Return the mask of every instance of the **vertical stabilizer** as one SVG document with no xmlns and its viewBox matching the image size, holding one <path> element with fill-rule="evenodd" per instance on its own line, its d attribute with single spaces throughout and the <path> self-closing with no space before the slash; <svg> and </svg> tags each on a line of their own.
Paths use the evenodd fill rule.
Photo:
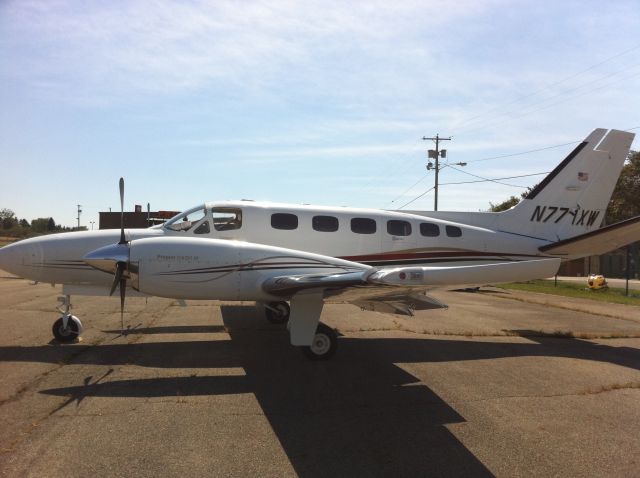
<svg viewBox="0 0 640 478">
<path fill-rule="evenodd" d="M 541 182 L 531 192 L 528 196 L 516 206 L 500 215 L 499 228 L 504 231 L 554 241 L 563 240 L 599 228 L 604 218 L 607 207 L 634 137 L 633 133 L 615 130 L 596 129 L 581 143 Z"/>
</svg>

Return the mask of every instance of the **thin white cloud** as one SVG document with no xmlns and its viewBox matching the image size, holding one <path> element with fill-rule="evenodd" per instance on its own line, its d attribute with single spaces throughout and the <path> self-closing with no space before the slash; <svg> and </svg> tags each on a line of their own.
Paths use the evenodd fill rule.
<svg viewBox="0 0 640 478">
<path fill-rule="evenodd" d="M 451 6 L 445 2 L 405 2 L 398 4 L 383 2 L 356 3 L 334 2 L 243 2 L 240 8 L 237 2 L 181 2 L 143 1 L 83 4 L 56 1 L 52 2 L 14 2 L 4 8 L 4 25 L 11 34 L 5 48 L 29 49 L 33 55 L 23 59 L 15 58 L 22 66 L 11 73 L 16 76 L 27 73 L 30 81 L 46 78 L 51 83 L 59 82 L 61 88 L 70 82 L 88 91 L 171 92 L 201 88 L 213 82 L 229 83 L 249 91 L 262 88 L 287 76 L 293 84 L 303 81 L 312 85 L 315 75 L 318 83 L 325 83 L 325 76 L 337 80 L 344 74 L 351 77 L 350 67 L 363 64 L 356 59 L 389 61 L 391 49 L 396 57 L 414 56 L 421 61 L 428 60 L 435 49 L 428 44 L 416 42 L 416 35 L 431 31 L 433 36 L 456 18 L 471 16 L 487 7 L 488 2 L 463 1 Z M 395 84 L 392 78 L 384 78 L 383 68 L 378 70 L 377 84 Z M 327 60 L 336 61 L 341 71 L 327 71 Z"/>
</svg>

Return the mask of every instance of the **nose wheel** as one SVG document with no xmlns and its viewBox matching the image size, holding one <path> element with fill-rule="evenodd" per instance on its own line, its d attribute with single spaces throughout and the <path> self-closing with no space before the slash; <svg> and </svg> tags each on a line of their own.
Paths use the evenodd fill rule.
<svg viewBox="0 0 640 478">
<path fill-rule="evenodd" d="M 58 296 L 59 305 L 58 309 L 63 315 L 53 323 L 52 331 L 55 339 L 61 343 L 70 343 L 76 340 L 81 333 L 83 329 L 81 321 L 77 317 L 70 314 L 71 304 L 69 295 Z"/>
<path fill-rule="evenodd" d="M 80 321 L 77 317 L 70 315 L 64 316 L 55 321 L 52 328 L 53 335 L 58 342 L 65 343 L 70 343 L 76 340 L 82 330 L 82 325 Z"/>
</svg>

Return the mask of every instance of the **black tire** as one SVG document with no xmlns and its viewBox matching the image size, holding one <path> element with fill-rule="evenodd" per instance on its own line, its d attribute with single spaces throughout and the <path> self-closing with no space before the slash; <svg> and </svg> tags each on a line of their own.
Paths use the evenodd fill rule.
<svg viewBox="0 0 640 478">
<path fill-rule="evenodd" d="M 319 323 L 313 342 L 312 346 L 305 346 L 301 347 L 302 351 L 307 358 L 314 361 L 330 359 L 336 352 L 338 343 L 338 336 L 333 328 L 330 327 L 323 323 Z"/>
<path fill-rule="evenodd" d="M 265 315 L 268 321 L 273 324 L 282 324 L 286 323 L 289 319 L 290 313 L 290 308 L 288 303 L 283 301 L 278 302 L 272 302 L 267 305 L 272 308 L 265 307 Z"/>
<path fill-rule="evenodd" d="M 61 317 L 54 322 L 52 329 L 53 334 L 56 340 L 61 343 L 70 343 L 76 340 L 79 334 L 79 327 L 77 323 L 73 320 L 69 318 L 66 329 L 63 328 L 63 318 Z"/>
</svg>

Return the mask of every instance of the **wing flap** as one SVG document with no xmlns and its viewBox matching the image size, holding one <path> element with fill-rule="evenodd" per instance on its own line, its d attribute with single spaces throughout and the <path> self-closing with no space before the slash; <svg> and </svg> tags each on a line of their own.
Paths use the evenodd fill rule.
<svg viewBox="0 0 640 478">
<path fill-rule="evenodd" d="M 611 251 L 640 240 L 640 215 L 636 217 L 610 225 L 604 227 L 572 238 L 560 241 L 540 247 L 539 250 L 544 253 L 557 255 L 567 259 L 574 259 L 587 256 L 604 254 Z"/>
<path fill-rule="evenodd" d="M 447 305 L 425 294 L 417 293 L 394 293 L 380 296 L 375 296 L 356 300 L 349 302 L 365 310 L 374 311 L 378 312 L 398 315 L 413 316 L 414 311 L 419 310 L 425 310 L 443 308 L 447 308 Z"/>
</svg>

